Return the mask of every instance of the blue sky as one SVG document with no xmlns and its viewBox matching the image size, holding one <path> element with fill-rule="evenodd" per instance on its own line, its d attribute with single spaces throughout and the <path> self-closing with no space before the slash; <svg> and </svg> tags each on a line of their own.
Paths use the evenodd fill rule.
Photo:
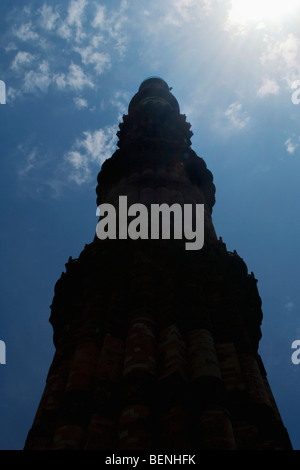
<svg viewBox="0 0 300 470">
<path fill-rule="evenodd" d="M 1 180 L 1 298 L 0 339 L 6 343 L 7 363 L 0 366 L 0 449 L 22 449 L 44 388 L 46 376 L 53 356 L 52 329 L 48 321 L 55 283 L 64 269 L 69 256 L 76 258 L 87 243 L 92 241 L 96 226 L 96 178 L 103 162 L 115 149 L 118 124 L 142 81 L 151 75 L 162 76 L 170 86 L 193 130 L 192 147 L 206 162 L 214 177 L 217 198 L 212 218 L 218 235 L 222 237 L 230 251 L 236 250 L 256 276 L 264 314 L 260 351 L 277 404 L 295 449 L 300 449 L 300 434 L 298 430 L 300 403 L 298 398 L 300 366 L 292 363 L 292 341 L 300 339 L 299 296 L 300 106 L 292 103 L 293 83 L 300 78 L 300 2 L 293 0 L 282 2 L 235 0 L 114 0 L 107 1 L 86 0 L 0 0 L 0 79 L 6 83 L 6 104 L 0 104 Z"/>
</svg>

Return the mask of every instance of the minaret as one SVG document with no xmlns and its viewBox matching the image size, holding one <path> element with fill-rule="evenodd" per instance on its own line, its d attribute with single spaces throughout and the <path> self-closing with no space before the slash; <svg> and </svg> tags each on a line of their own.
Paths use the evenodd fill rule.
<svg viewBox="0 0 300 470">
<path fill-rule="evenodd" d="M 50 319 L 56 351 L 48 375 L 44 392 L 24 449 L 130 451 L 141 450 L 161 452 L 199 450 L 291 450 L 291 445 L 274 400 L 258 350 L 261 333 L 262 314 L 256 279 L 238 253 L 227 251 L 225 243 L 216 236 L 212 221 L 212 211 L 215 201 L 215 188 L 212 175 L 205 163 L 191 148 L 191 128 L 165 81 L 159 78 L 151 78 L 144 81 L 131 101 L 118 131 L 118 148 L 109 160 L 105 161 L 98 176 L 97 205 L 106 203 L 118 208 L 119 196 L 126 196 L 129 204 L 140 203 L 150 208 L 151 204 L 204 204 L 204 246 L 201 250 L 187 251 L 183 239 L 100 239 L 96 236 L 83 250 L 78 259 L 69 259 L 66 270 L 56 284 Z"/>
</svg>

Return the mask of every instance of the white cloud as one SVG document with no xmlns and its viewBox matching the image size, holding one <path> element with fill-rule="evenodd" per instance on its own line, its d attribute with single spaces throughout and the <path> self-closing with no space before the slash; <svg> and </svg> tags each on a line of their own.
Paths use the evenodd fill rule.
<svg viewBox="0 0 300 470">
<path fill-rule="evenodd" d="M 76 52 L 77 52 L 81 55 L 82 61 L 85 66 L 89 64 L 94 65 L 94 69 L 98 75 L 100 75 L 111 67 L 111 62 L 110 57 L 107 53 L 99 52 L 95 51 L 90 45 L 85 48 L 75 48 Z"/>
<path fill-rule="evenodd" d="M 91 158 L 93 160 L 101 163 L 105 160 L 111 156 L 116 138 L 116 130 L 114 126 L 110 126 L 103 129 L 100 129 L 93 132 L 84 132 L 85 139 L 80 142 L 80 146 L 84 148 L 86 152 Z"/>
<path fill-rule="evenodd" d="M 34 40 L 35 40 L 39 37 L 37 33 L 36 32 L 32 30 L 32 24 L 33 23 L 30 22 L 22 24 L 18 30 L 14 30 L 14 34 L 20 39 L 23 41 Z"/>
<path fill-rule="evenodd" d="M 89 87 L 93 87 L 94 85 L 90 78 L 86 75 L 80 66 L 72 63 L 69 68 L 69 74 L 67 78 L 68 83 L 71 88 L 76 90 L 80 90 L 85 87 L 87 86 Z"/>
<path fill-rule="evenodd" d="M 37 154 L 37 150 L 35 147 L 29 154 L 26 160 L 26 164 L 23 168 L 19 169 L 19 176 L 23 177 L 27 175 L 30 170 L 34 168 L 34 163 L 36 159 Z M 24 150 L 22 146 L 19 146 L 19 150 L 23 151 Z"/>
<path fill-rule="evenodd" d="M 44 4 L 40 10 L 41 23 L 42 27 L 50 31 L 54 29 L 60 16 L 58 12 L 54 11 L 52 6 L 47 6 L 49 5 Z"/>
<path fill-rule="evenodd" d="M 294 303 L 291 301 L 289 301 L 285 306 L 285 307 L 289 313 L 294 307 Z"/>
<path fill-rule="evenodd" d="M 67 23 L 70 26 L 74 26 L 75 28 L 75 38 L 76 42 L 80 42 L 82 39 L 86 37 L 86 33 L 82 31 L 82 24 L 85 7 L 87 6 L 87 1 L 85 0 L 71 0 L 68 10 Z"/>
<path fill-rule="evenodd" d="M 94 28 L 104 28 L 105 22 L 105 7 L 102 5 L 97 5 L 97 8 L 96 13 L 92 22 L 93 23 L 91 23 Z"/>
<path fill-rule="evenodd" d="M 257 94 L 258 97 L 262 98 L 268 95 L 276 95 L 279 93 L 280 89 L 280 88 L 276 81 L 274 80 L 269 79 L 265 78 L 260 88 L 258 89 Z"/>
<path fill-rule="evenodd" d="M 290 154 L 294 154 L 299 145 L 300 144 L 295 142 L 294 143 L 293 138 L 288 138 L 285 142 L 286 151 Z"/>
<path fill-rule="evenodd" d="M 122 119 L 123 114 L 126 114 L 128 107 L 128 105 L 130 98 L 129 94 L 125 92 L 120 91 L 116 91 L 118 92 L 115 92 L 112 99 L 111 100 L 111 104 L 117 108 L 118 110 L 118 121 L 121 121 Z"/>
<path fill-rule="evenodd" d="M 34 92 L 39 90 L 46 93 L 51 82 L 51 77 L 50 72 L 49 65 L 47 61 L 43 61 L 39 66 L 38 71 L 32 70 L 25 74 L 23 89 L 26 93 Z"/>
<path fill-rule="evenodd" d="M 250 118 L 247 113 L 243 111 L 243 107 L 241 103 L 237 102 L 233 102 L 228 106 L 226 110 L 222 109 L 217 109 L 214 118 L 212 122 L 212 131 L 222 138 L 226 139 L 230 138 L 234 134 L 244 131 L 250 123 Z"/>
<path fill-rule="evenodd" d="M 95 35 L 97 34 L 93 35 L 90 42 L 90 46 L 96 49 L 99 47 L 99 43 L 104 43 L 105 41 L 105 40 L 103 35 Z"/>
<path fill-rule="evenodd" d="M 294 303 L 288 295 L 287 300 L 287 301 L 285 305 L 284 306 L 287 312 L 289 313 L 293 310 L 295 305 L 294 304 Z"/>
<path fill-rule="evenodd" d="M 209 15 L 216 0 L 177 0 L 172 6 L 171 10 L 166 15 L 163 20 L 165 24 L 170 24 L 176 26 L 181 26 L 183 23 L 196 22 L 201 18 L 203 18 Z"/>
<path fill-rule="evenodd" d="M 111 8 L 86 0 L 68 0 L 65 6 L 43 0 L 36 10 L 31 7 L 25 7 L 20 10 L 20 14 L 15 18 L 15 25 L 12 29 L 12 40 L 6 48 L 6 52 L 16 51 L 15 56 L 11 61 L 11 70 L 15 72 L 15 77 L 19 82 L 10 87 L 10 102 L 26 93 L 41 91 L 46 93 L 50 85 L 61 91 L 73 91 L 77 94 L 87 87 L 96 89 L 95 74 L 99 76 L 109 70 L 112 66 L 116 50 L 120 57 L 124 57 L 127 45 L 127 34 L 124 28 L 124 23 L 127 19 L 126 12 L 129 3 L 125 0 L 120 0 L 118 8 Z M 75 106 L 83 107 L 83 102 L 76 101 Z M 45 58 L 44 62 L 38 61 L 39 56 Z M 30 45 L 25 47 L 24 41 L 30 41 Z M 75 57 L 74 52 L 78 53 L 80 57 Z M 23 43 L 21 48 L 18 39 Z"/>
<path fill-rule="evenodd" d="M 71 31 L 70 27 L 64 22 L 61 22 L 58 28 L 57 29 L 57 34 L 64 39 L 70 39 L 72 34 Z"/>
<path fill-rule="evenodd" d="M 246 115 L 246 113 L 242 111 L 242 107 L 241 103 L 236 102 L 231 104 L 225 112 L 224 115 L 227 119 L 231 126 L 233 128 L 237 130 L 241 130 L 246 127 L 249 122 L 250 118 Z"/>
<path fill-rule="evenodd" d="M 69 177 L 79 185 L 81 185 L 89 180 L 91 176 L 93 167 L 96 166 L 99 171 L 102 164 L 106 159 L 110 157 L 114 151 L 117 140 L 116 135 L 116 126 L 108 126 L 95 131 L 87 131 L 83 133 L 83 137 L 81 140 L 77 140 L 71 149 L 65 155 L 65 161 L 73 167 Z"/>
<path fill-rule="evenodd" d="M 89 163 L 88 159 L 86 155 L 82 154 L 78 151 L 74 151 L 70 150 L 67 156 L 66 160 L 70 163 L 73 168 L 73 170 L 69 176 L 70 180 L 75 181 L 79 185 L 81 185 L 90 179 L 91 171 L 89 167 Z"/>
<path fill-rule="evenodd" d="M 15 43 L 11 42 L 9 43 L 5 46 L 5 51 L 8 52 L 17 50 L 17 47 Z"/>
<path fill-rule="evenodd" d="M 15 72 L 19 72 L 22 67 L 26 65 L 28 65 L 33 61 L 35 57 L 31 53 L 24 51 L 19 51 L 16 55 L 11 65 L 11 69 Z"/>
<path fill-rule="evenodd" d="M 82 109 L 87 107 L 88 105 L 88 104 L 87 100 L 84 99 L 79 97 L 75 97 L 74 100 L 75 105 L 77 109 Z"/>
<path fill-rule="evenodd" d="M 59 89 L 71 88 L 72 90 L 79 91 L 86 87 L 94 88 L 94 85 L 91 79 L 87 76 L 79 65 L 72 63 L 69 67 L 69 72 L 66 76 L 64 73 L 55 75 L 55 82 Z"/>
<path fill-rule="evenodd" d="M 16 98 L 20 96 L 21 93 L 20 90 L 12 87 L 8 87 L 6 94 L 7 102 L 8 103 L 12 103 Z"/>
<path fill-rule="evenodd" d="M 82 23 L 82 16 L 84 12 L 84 10 L 87 4 L 87 0 L 71 0 L 70 4 L 69 4 L 67 21 L 69 25 L 76 25 L 77 27 L 81 27 Z"/>
<path fill-rule="evenodd" d="M 68 40 L 73 39 L 78 43 L 79 43 L 88 35 L 83 31 L 84 11 L 87 5 L 87 0 L 71 0 L 68 7 L 67 16 L 65 20 L 61 20 L 58 26 L 57 30 L 57 34 L 64 39 Z"/>
<path fill-rule="evenodd" d="M 295 79 L 299 78 L 300 74 L 299 53 L 300 55 L 300 41 L 295 35 L 291 34 L 280 40 L 275 40 L 271 37 L 267 35 L 265 37 L 265 42 L 267 46 L 266 52 L 262 54 L 261 59 L 262 65 L 269 67 L 273 66 L 281 78 L 285 80 L 289 83 Z"/>
<path fill-rule="evenodd" d="M 285 40 L 278 44 L 274 52 L 282 56 L 286 66 L 291 69 L 294 68 L 299 68 L 299 39 L 294 36 L 293 34 L 289 34 Z"/>
<path fill-rule="evenodd" d="M 109 16 L 106 13 L 106 9 L 103 5 L 98 5 L 93 21 L 91 23 L 94 29 L 99 30 L 106 33 L 111 40 L 113 41 L 114 47 L 118 52 L 121 57 L 123 57 L 125 53 L 127 46 L 127 36 L 124 32 L 123 24 L 127 21 L 126 11 L 128 7 L 128 3 L 127 0 L 122 0 L 119 9 L 114 11 L 111 11 Z M 101 33 L 101 36 L 97 35 L 97 36 L 94 35 L 91 43 L 95 47 L 97 47 L 97 43 L 104 38 Z"/>
<path fill-rule="evenodd" d="M 212 5 L 214 0 L 203 0 L 199 2 L 199 0 L 177 0 L 175 3 L 175 8 L 183 19 L 186 20 L 190 20 L 194 18 L 195 12 L 196 9 L 196 13 L 201 13 L 201 15 L 207 15 L 211 10 Z"/>
</svg>

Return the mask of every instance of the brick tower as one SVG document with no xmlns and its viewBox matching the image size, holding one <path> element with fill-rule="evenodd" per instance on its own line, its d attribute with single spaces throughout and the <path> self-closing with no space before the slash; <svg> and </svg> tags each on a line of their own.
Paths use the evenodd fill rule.
<svg viewBox="0 0 300 470">
<path fill-rule="evenodd" d="M 261 302 L 257 289 L 257 281 L 237 252 L 228 252 L 221 238 L 217 239 L 211 216 L 215 200 L 213 178 L 205 163 L 191 148 L 191 130 L 166 82 L 159 78 L 151 78 L 144 81 L 131 101 L 118 131 L 118 149 L 103 165 L 98 177 L 97 204 L 108 203 L 117 207 L 120 196 L 127 196 L 128 204 L 141 203 L 148 207 L 154 203 L 205 204 L 205 243 L 201 250 L 187 251 L 183 240 L 119 239 L 100 240 L 97 236 L 84 248 L 78 259 L 69 259 L 66 270 L 56 284 L 50 319 L 56 351 L 48 375 L 44 392 L 25 446 L 27 450 L 48 449 L 53 450 L 68 449 L 132 451 L 137 450 L 166 451 L 207 450 L 284 450 L 292 448 L 271 392 L 262 361 L 258 353 L 262 319 Z"/>
</svg>

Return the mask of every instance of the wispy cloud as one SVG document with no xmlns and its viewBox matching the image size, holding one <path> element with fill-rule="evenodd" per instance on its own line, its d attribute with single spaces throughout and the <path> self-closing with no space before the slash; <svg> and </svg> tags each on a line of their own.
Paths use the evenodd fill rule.
<svg viewBox="0 0 300 470">
<path fill-rule="evenodd" d="M 68 25 L 75 28 L 75 42 L 80 42 L 85 36 L 86 38 L 86 34 L 83 30 L 84 11 L 87 5 L 87 0 L 72 0 L 69 5 L 68 12 L 67 20 L 66 20 Z"/>
<path fill-rule="evenodd" d="M 170 24 L 176 26 L 180 26 L 185 23 L 189 23 L 197 21 L 201 18 L 205 17 L 211 13 L 213 6 L 219 1 L 213 0 L 178 0 L 174 2 L 174 3 L 166 14 L 163 20 L 165 24 Z"/>
<path fill-rule="evenodd" d="M 93 88 L 94 84 L 92 80 L 83 70 L 79 65 L 72 63 L 70 64 L 68 74 L 63 73 L 55 75 L 54 78 L 55 82 L 59 89 L 63 90 L 68 88 L 75 91 L 80 91 L 86 87 Z"/>
<path fill-rule="evenodd" d="M 260 87 L 257 92 L 257 96 L 261 98 L 262 98 L 269 95 L 276 95 L 279 93 L 280 89 L 280 88 L 277 82 L 276 81 L 271 79 L 265 78 L 263 81 L 262 85 Z"/>
<path fill-rule="evenodd" d="M 14 33 L 16 37 L 23 41 L 34 40 L 38 39 L 39 35 L 33 30 L 33 26 L 31 22 L 29 22 L 21 25 L 18 29 L 14 29 Z"/>
<path fill-rule="evenodd" d="M 39 66 L 37 70 L 31 70 L 25 74 L 24 81 L 23 90 L 27 93 L 32 93 L 37 90 L 46 93 L 51 83 L 51 77 L 49 65 L 47 61 L 43 61 Z"/>
<path fill-rule="evenodd" d="M 79 53 L 81 57 L 82 61 L 84 65 L 92 64 L 96 73 L 100 75 L 111 67 L 111 59 L 109 54 L 95 51 L 94 47 L 88 46 L 84 48 L 75 48 L 75 51 Z"/>
<path fill-rule="evenodd" d="M 105 28 L 105 16 L 106 18 L 105 11 L 105 7 L 102 5 L 97 5 L 97 7 L 95 15 L 93 20 L 92 23 L 91 23 L 94 28 L 98 28 L 103 29 Z"/>
<path fill-rule="evenodd" d="M 78 43 L 82 41 L 86 36 L 84 29 L 83 24 L 85 20 L 84 11 L 87 5 L 87 0 L 71 0 L 68 5 L 67 14 L 64 18 L 60 17 L 60 19 L 57 30 L 58 35 L 63 38 L 68 40 L 73 39 Z"/>
<path fill-rule="evenodd" d="M 242 104 L 237 102 L 231 104 L 230 105 L 224 114 L 225 117 L 228 121 L 233 130 L 241 130 L 245 128 L 249 122 L 250 118 L 249 117 L 242 109 Z"/>
<path fill-rule="evenodd" d="M 33 169 L 35 165 L 35 161 L 37 156 L 37 150 L 35 147 L 34 149 L 30 151 L 28 155 L 26 157 L 26 161 L 25 166 L 24 166 L 18 170 L 20 171 L 18 172 L 20 177 L 24 177 Z M 20 151 L 25 154 L 24 149 L 22 146 L 19 146 L 19 151 Z"/>
<path fill-rule="evenodd" d="M 226 139 L 237 133 L 244 131 L 250 123 L 250 118 L 247 113 L 243 109 L 242 103 L 237 102 L 233 102 L 224 110 L 218 109 L 212 122 L 212 130 L 222 137 Z"/>
<path fill-rule="evenodd" d="M 116 120 L 121 121 L 123 114 L 126 114 L 128 105 L 130 98 L 129 94 L 126 92 L 120 91 L 116 91 L 113 96 L 110 103 L 117 108 L 118 112 L 118 116 Z"/>
<path fill-rule="evenodd" d="M 18 73 L 23 67 L 28 65 L 31 64 L 35 57 L 34 55 L 28 52 L 24 51 L 19 51 L 16 55 L 11 65 L 11 69 L 15 72 Z"/>
<path fill-rule="evenodd" d="M 55 11 L 52 5 L 50 6 L 46 4 L 43 4 L 42 8 L 39 10 L 40 14 L 40 22 L 42 27 L 49 31 L 50 31 L 54 30 L 57 25 L 58 21 L 60 17 L 59 12 Z"/>
<path fill-rule="evenodd" d="M 300 44 L 300 40 L 293 34 L 291 33 L 286 36 L 277 40 L 273 36 L 267 35 L 265 37 L 266 50 L 261 54 L 261 62 L 263 66 L 274 69 L 279 77 L 289 84 L 300 76 L 300 66 L 299 62 Z"/>
<path fill-rule="evenodd" d="M 124 57 L 126 51 L 127 45 L 127 35 L 124 31 L 124 27 L 128 19 L 126 12 L 128 8 L 128 0 L 121 0 L 119 9 L 111 11 L 108 15 L 106 7 L 102 5 L 97 5 L 96 13 L 93 20 L 91 24 L 93 28 L 101 33 L 100 35 L 95 34 L 94 39 L 91 43 L 94 47 L 97 47 L 97 43 L 103 39 L 103 34 L 107 35 L 114 44 L 114 48 L 118 53 L 120 57 Z"/>
<path fill-rule="evenodd" d="M 77 109 L 83 109 L 88 107 L 88 103 L 87 100 L 84 99 L 79 97 L 75 97 L 74 100 L 75 105 Z"/>
<path fill-rule="evenodd" d="M 9 53 L 11 51 L 16 51 L 18 49 L 15 43 L 13 42 L 9 42 L 5 47 L 5 49 L 4 47 L 6 53 Z"/>
<path fill-rule="evenodd" d="M 285 142 L 286 151 L 290 154 L 294 154 L 296 150 L 299 146 L 299 137 L 297 141 L 296 142 L 294 137 L 289 137 Z"/>
<path fill-rule="evenodd" d="M 108 126 L 94 131 L 87 131 L 83 133 L 83 137 L 75 142 L 71 149 L 66 153 L 64 158 L 66 163 L 71 166 L 71 172 L 68 177 L 79 185 L 81 185 L 89 181 L 94 171 L 91 170 L 99 171 L 103 162 L 113 154 L 117 140 L 116 135 L 116 126 Z"/>
<path fill-rule="evenodd" d="M 78 26 L 76 27 L 81 27 L 82 25 L 82 17 L 84 13 L 84 10 L 87 5 L 87 0 L 71 0 L 68 10 L 68 15 L 67 20 L 68 24 Z"/>
<path fill-rule="evenodd" d="M 295 305 L 294 304 L 294 303 L 290 297 L 287 297 L 287 300 L 284 306 L 284 307 L 288 314 L 289 313 L 293 310 Z"/>
<path fill-rule="evenodd" d="M 16 51 L 15 56 L 11 63 L 11 70 L 15 72 L 14 81 L 10 87 L 10 102 L 27 93 L 47 92 L 50 88 L 57 91 L 78 92 L 86 88 L 95 89 L 97 81 L 94 77 L 101 75 L 110 70 L 116 57 L 123 59 L 127 46 L 127 37 L 128 31 L 125 32 L 124 25 L 127 19 L 126 12 L 128 5 L 127 0 L 121 0 L 118 8 L 111 8 L 83 0 L 69 0 L 64 6 L 57 3 L 52 4 L 45 2 L 36 11 L 28 7 L 24 7 L 14 19 L 15 23 L 7 40 L 11 47 L 6 49 L 6 53 Z M 36 59 L 44 56 L 47 50 L 47 58 L 42 63 Z"/>
<path fill-rule="evenodd" d="M 22 84 L 18 87 L 8 87 L 7 94 L 8 102 L 11 103 L 20 96 L 39 93 L 47 93 L 50 87 L 54 87 L 58 90 L 63 91 L 80 92 L 86 88 L 93 89 L 95 85 L 92 78 L 84 72 L 81 66 L 73 63 L 71 63 L 67 72 L 65 73 L 56 73 L 51 70 L 50 64 L 44 59 L 37 67 L 30 70 L 23 70 L 29 67 L 32 62 L 36 62 L 36 57 L 29 53 L 23 52 L 19 52 L 16 56 L 11 66 L 12 70 L 20 75 L 22 72 Z M 75 97 L 74 99 L 77 107 L 81 106 L 82 108 L 85 101 L 83 98 L 81 100 Z"/>
</svg>

